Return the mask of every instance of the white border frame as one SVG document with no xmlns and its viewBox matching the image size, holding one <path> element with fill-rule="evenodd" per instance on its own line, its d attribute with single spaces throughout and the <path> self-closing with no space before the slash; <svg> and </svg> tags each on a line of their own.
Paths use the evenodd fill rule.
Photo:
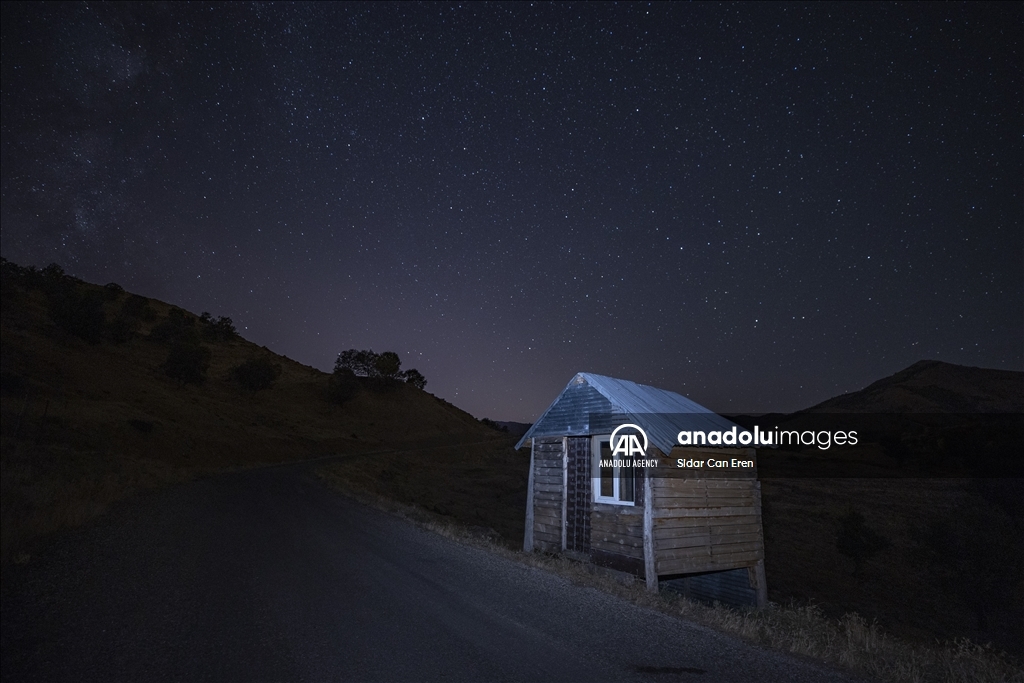
<svg viewBox="0 0 1024 683">
<path fill-rule="evenodd" d="M 619 489 L 620 483 L 619 468 L 614 468 L 613 483 L 613 497 L 600 496 L 600 488 L 601 480 L 599 463 L 601 459 L 601 451 L 600 446 L 601 442 L 610 442 L 610 434 L 593 435 L 591 445 L 592 465 L 591 463 L 593 500 L 597 503 L 629 507 L 636 507 L 635 499 L 637 494 L 635 476 L 634 472 L 634 501 L 624 501 L 619 499 L 620 493 Z"/>
</svg>

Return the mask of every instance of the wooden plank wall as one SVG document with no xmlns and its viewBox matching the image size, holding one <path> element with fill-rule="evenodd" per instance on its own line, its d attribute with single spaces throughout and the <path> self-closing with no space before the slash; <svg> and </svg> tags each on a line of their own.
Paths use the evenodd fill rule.
<svg viewBox="0 0 1024 683">
<path fill-rule="evenodd" d="M 643 502 L 644 478 L 642 469 L 636 472 L 636 502 L 635 506 L 621 505 L 613 505 L 594 502 L 591 514 L 591 548 L 597 550 L 621 555 L 644 562 L 643 538 Z"/>
<path fill-rule="evenodd" d="M 754 566 L 764 558 L 759 481 L 753 478 L 727 479 L 688 479 L 672 477 L 652 477 L 654 542 L 657 574 L 662 575 L 702 572 Z M 716 449 L 711 455 L 721 457 L 725 449 Z M 694 450 L 699 459 L 704 453 Z M 688 451 L 684 457 L 692 457 Z"/>
<path fill-rule="evenodd" d="M 643 561 L 643 506 L 623 506 L 594 503 L 591 515 L 591 549 L 618 554 Z"/>
<path fill-rule="evenodd" d="M 560 552 L 562 548 L 562 526 L 564 481 L 563 464 L 563 441 L 561 437 L 539 438 L 534 440 L 533 501 L 533 547 L 544 552 Z"/>
</svg>

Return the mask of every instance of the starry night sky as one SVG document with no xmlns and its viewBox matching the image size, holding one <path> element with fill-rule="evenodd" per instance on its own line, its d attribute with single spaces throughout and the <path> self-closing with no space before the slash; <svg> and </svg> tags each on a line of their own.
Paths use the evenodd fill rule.
<svg viewBox="0 0 1024 683">
<path fill-rule="evenodd" d="M 607 374 L 675 390 L 717 411 L 789 411 L 853 390 L 925 358 L 1003 369 L 1024 368 L 1024 249 L 1021 3 L 932 5 L 822 4 L 464 4 L 131 5 L 2 4 L 2 256 L 23 265 L 58 262 L 75 276 L 233 318 L 245 338 L 326 371 L 344 348 L 393 350 L 428 378 L 428 390 L 483 418 L 532 421 L 578 370 Z"/>
</svg>

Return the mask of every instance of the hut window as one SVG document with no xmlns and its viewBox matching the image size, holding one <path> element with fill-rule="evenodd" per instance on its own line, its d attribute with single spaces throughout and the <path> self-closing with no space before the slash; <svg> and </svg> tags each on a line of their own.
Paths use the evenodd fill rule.
<svg viewBox="0 0 1024 683">
<path fill-rule="evenodd" d="M 593 468 L 593 489 L 595 502 L 623 505 L 635 505 L 635 469 L 631 467 L 623 467 L 612 457 L 610 445 L 610 436 L 595 436 L 592 450 L 596 461 Z"/>
</svg>

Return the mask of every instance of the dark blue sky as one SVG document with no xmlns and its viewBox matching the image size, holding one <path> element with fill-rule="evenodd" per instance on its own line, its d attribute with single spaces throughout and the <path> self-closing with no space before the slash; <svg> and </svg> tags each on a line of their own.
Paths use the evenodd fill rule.
<svg viewBox="0 0 1024 683">
<path fill-rule="evenodd" d="M 2 12 L 2 256 L 24 265 L 57 262 L 86 281 L 109 282 L 192 309 L 232 317 L 248 339 L 323 370 L 347 347 L 393 350 L 428 377 L 428 389 L 479 416 L 532 421 L 577 370 L 607 374 L 675 390 L 717 411 L 791 411 L 867 384 L 922 359 L 1018 370 L 1024 367 L 1024 237 L 1020 4 L 465 4 L 128 5 L 4 3 Z"/>
</svg>

